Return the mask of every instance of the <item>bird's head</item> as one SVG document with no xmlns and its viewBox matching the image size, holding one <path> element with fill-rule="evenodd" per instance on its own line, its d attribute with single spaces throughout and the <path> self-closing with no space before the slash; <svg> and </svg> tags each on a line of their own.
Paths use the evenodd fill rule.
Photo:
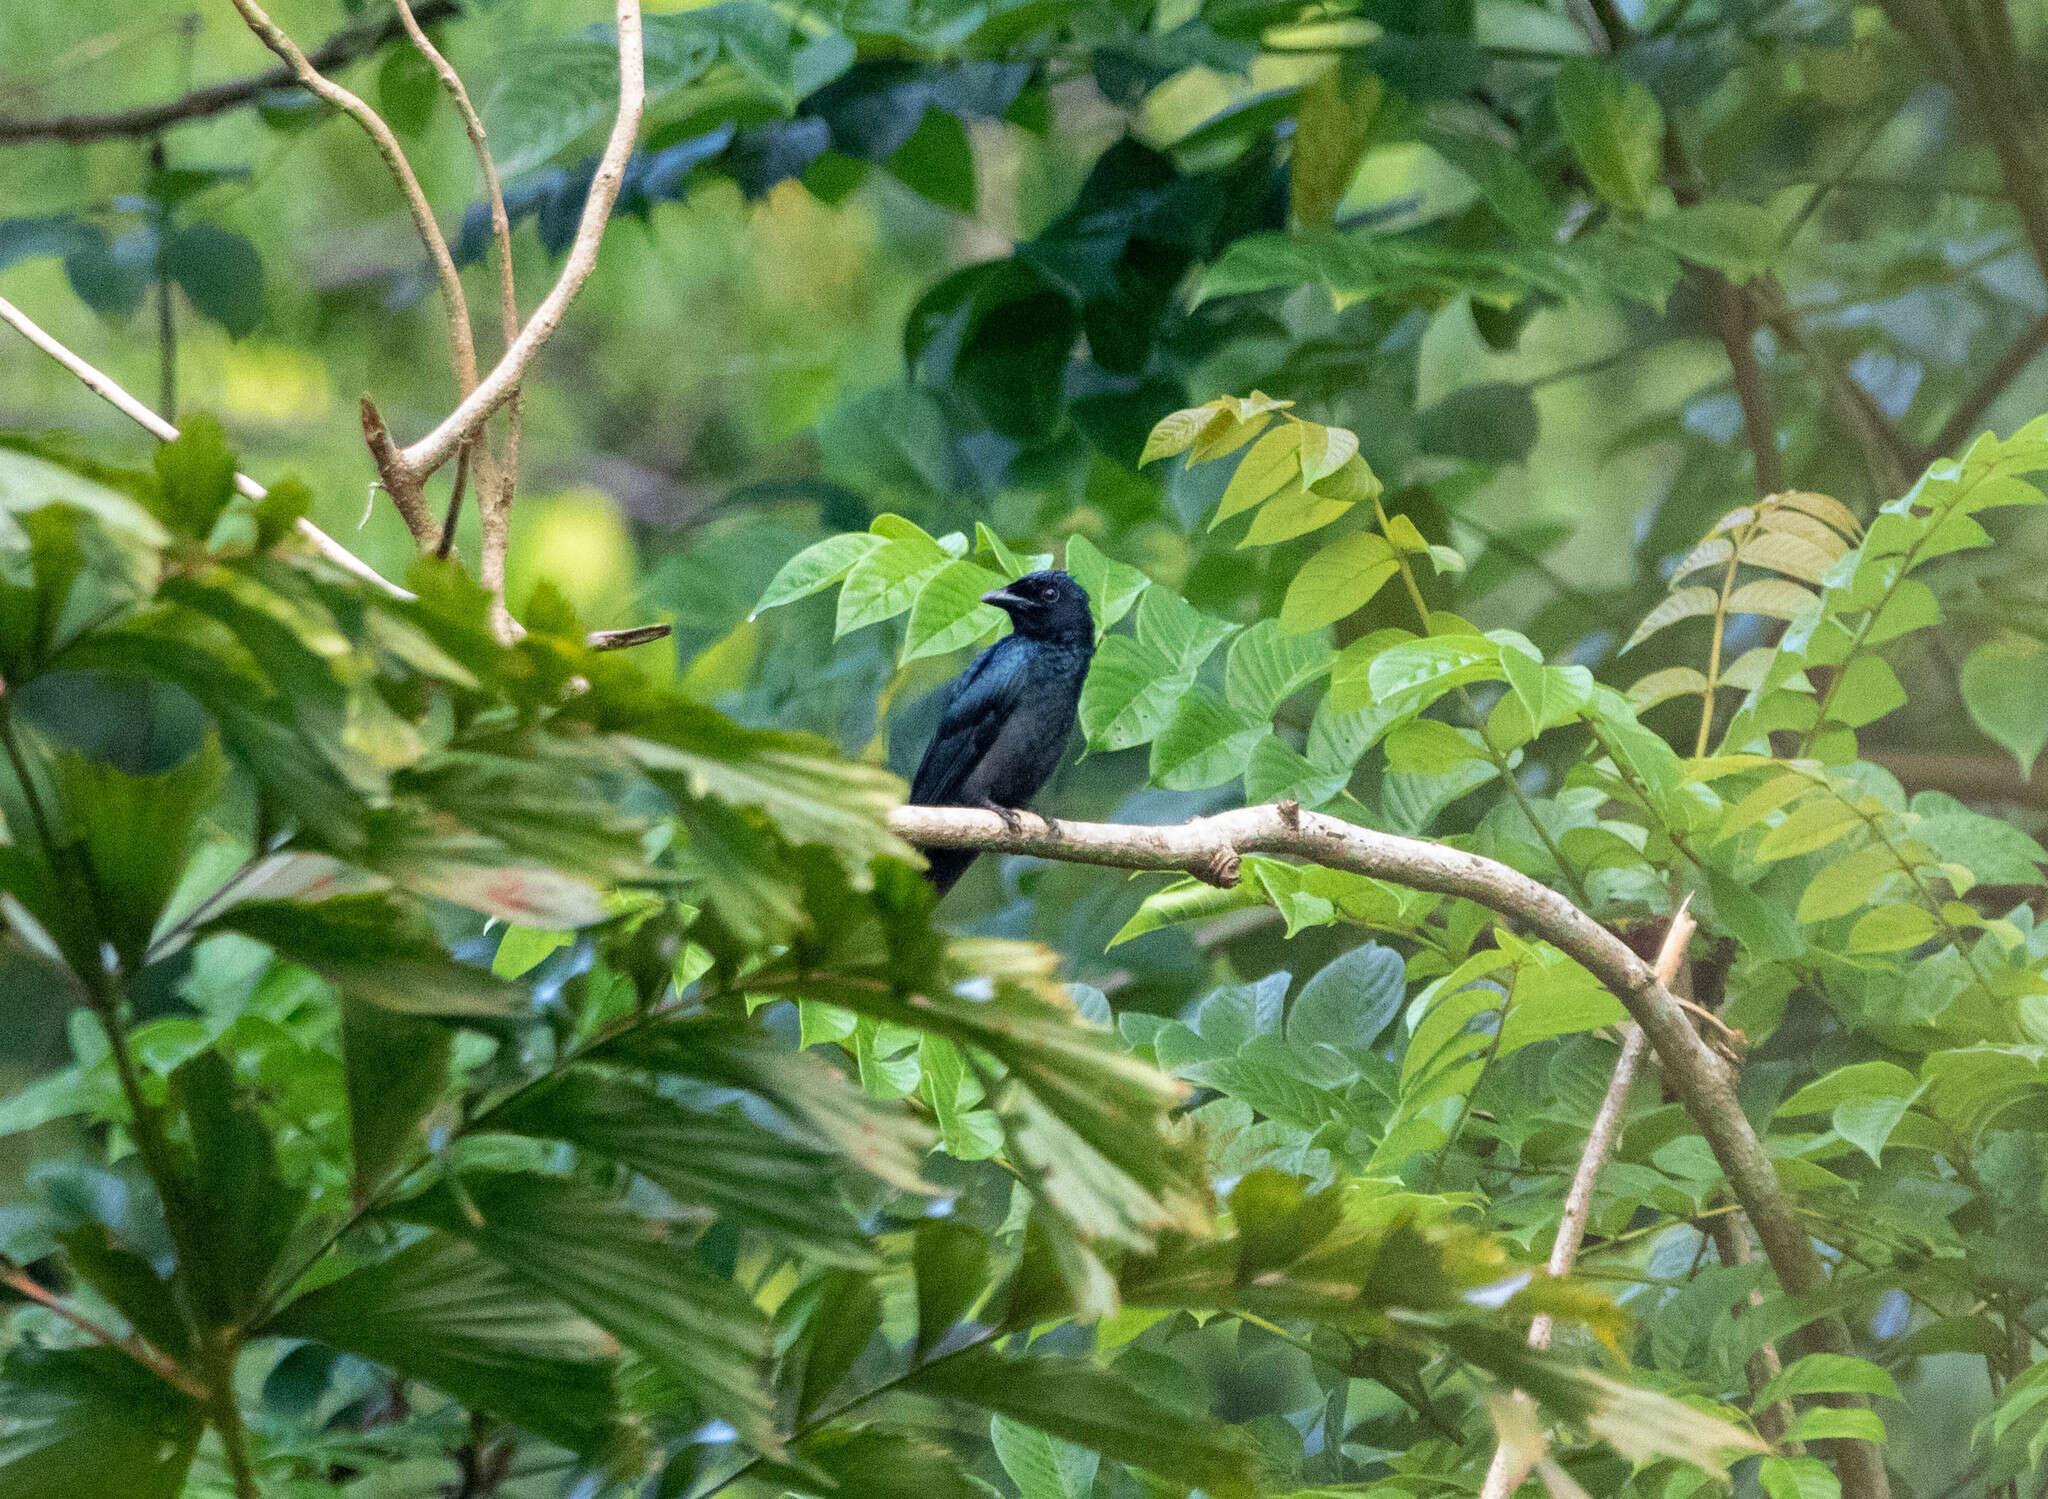
<svg viewBox="0 0 2048 1499">
<path fill-rule="evenodd" d="M 1092 644 L 1094 627 L 1087 594 L 1073 578 L 1065 571 L 1049 570 L 1028 574 L 982 596 L 982 601 L 1006 611 L 1017 634 L 1031 639 Z"/>
</svg>

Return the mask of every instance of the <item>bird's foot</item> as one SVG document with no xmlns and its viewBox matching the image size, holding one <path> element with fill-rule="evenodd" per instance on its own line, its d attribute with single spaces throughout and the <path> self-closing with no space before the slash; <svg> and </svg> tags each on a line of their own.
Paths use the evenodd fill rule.
<svg viewBox="0 0 2048 1499">
<path fill-rule="evenodd" d="M 995 813 L 1002 821 L 1007 832 L 1013 837 L 1021 836 L 1024 830 L 1021 817 L 1016 809 L 1000 804 L 991 799 L 983 798 L 978 805 L 983 809 Z"/>
</svg>

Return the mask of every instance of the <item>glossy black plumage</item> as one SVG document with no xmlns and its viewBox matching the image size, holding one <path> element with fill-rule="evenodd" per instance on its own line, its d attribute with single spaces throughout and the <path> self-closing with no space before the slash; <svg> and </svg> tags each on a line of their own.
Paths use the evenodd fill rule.
<svg viewBox="0 0 2048 1499">
<path fill-rule="evenodd" d="M 1025 807 L 1057 767 L 1074 723 L 1078 701 L 1094 647 L 1094 626 L 1085 591 L 1065 572 L 1047 571 L 1026 575 L 983 598 L 1010 615 L 1014 631 L 980 654 L 947 690 L 939 724 L 916 772 L 909 801 L 918 806 Z M 927 850 L 930 877 L 942 894 L 954 884 L 976 856 L 968 850 Z"/>
</svg>

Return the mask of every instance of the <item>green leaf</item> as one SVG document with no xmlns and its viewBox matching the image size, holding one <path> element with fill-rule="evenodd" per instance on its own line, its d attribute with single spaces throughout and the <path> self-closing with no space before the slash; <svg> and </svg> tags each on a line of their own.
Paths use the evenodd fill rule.
<svg viewBox="0 0 2048 1499">
<path fill-rule="evenodd" d="M 491 971 L 500 978 L 515 980 L 529 972 L 562 947 L 572 944 L 574 937 L 573 931 L 541 929 L 514 925 L 507 927 L 492 958 Z"/>
<path fill-rule="evenodd" d="M 1001 1120 L 990 1109 L 975 1107 L 983 1101 L 983 1090 L 956 1046 L 941 1037 L 925 1036 L 920 1041 L 918 1061 L 922 1094 L 931 1105 L 940 1129 L 942 1147 L 958 1160 L 981 1160 L 993 1158 L 1003 1146 Z"/>
<path fill-rule="evenodd" d="M 1863 818 L 1852 805 L 1832 797 L 1813 797 L 1793 809 L 1780 824 L 1770 829 L 1759 842 L 1755 856 L 1765 863 L 1816 851 L 1831 844 L 1864 826 Z"/>
<path fill-rule="evenodd" d="M 199 313 L 238 339 L 253 331 L 262 317 L 264 270 L 257 248 L 247 238 L 207 223 L 187 224 L 168 240 L 164 253 L 164 271 L 177 284 Z"/>
<path fill-rule="evenodd" d="M 819 592 L 846 576 L 860 561 L 889 543 L 887 538 L 870 532 L 853 532 L 831 536 L 799 552 L 781 566 L 749 617 Z"/>
<path fill-rule="evenodd" d="M 1779 229 L 1769 213 L 1754 204 L 1718 198 L 1642 221 L 1634 227 L 1644 238 L 1695 264 L 1726 273 L 1738 286 L 1769 270 L 1778 248 Z"/>
<path fill-rule="evenodd" d="M 1881 1167 L 1883 1148 L 1911 1106 L 1914 1095 L 1906 1097 L 1862 1098 L 1846 1100 L 1834 1108 L 1831 1121 L 1835 1131 L 1866 1154 L 1874 1165 Z"/>
<path fill-rule="evenodd" d="M 173 1070 L 168 1083 L 172 1102 L 185 1119 L 191 1144 L 190 1173 L 167 1210 L 190 1216 L 184 1242 L 199 1246 L 198 1263 L 181 1267 L 197 1290 L 198 1314 L 223 1325 L 232 1322 L 256 1304 L 298 1223 L 303 1193 L 288 1184 L 280 1173 L 272 1133 L 219 1051 L 209 1047 Z"/>
<path fill-rule="evenodd" d="M 889 171 L 917 193 L 942 206 L 966 215 L 976 212 L 976 177 L 974 157 L 963 121 L 942 109 L 928 110 L 913 135 L 886 161 Z"/>
<path fill-rule="evenodd" d="M 62 260 L 67 279 L 77 297 L 101 317 L 117 322 L 126 320 L 141 308 L 154 274 L 156 235 L 153 229 L 136 229 L 111 240 L 96 224 L 81 224 Z"/>
<path fill-rule="evenodd" d="M 287 1304 L 264 1329 L 272 1335 L 309 1338 L 395 1369 L 484 1412 L 492 1413 L 580 1453 L 596 1453 L 609 1439 L 615 1396 L 612 1373 L 619 1343 L 551 1295 L 542 1294 L 460 1238 L 435 1233 L 388 1259 L 356 1270 Z"/>
<path fill-rule="evenodd" d="M 1905 1069 L 1893 1063 L 1875 1060 L 1846 1065 L 1801 1088 L 1779 1106 L 1777 1114 L 1784 1117 L 1830 1112 L 1843 1103 L 1861 1099 L 1878 1098 L 1910 1100 L 1919 1090 L 1920 1080 Z"/>
<path fill-rule="evenodd" d="M 1820 1394 L 1859 1393 L 1896 1400 L 1903 1399 L 1890 1373 L 1867 1360 L 1841 1354 L 1817 1353 L 1806 1355 L 1782 1370 L 1756 1395 L 1757 1406 L 1795 1397 Z"/>
<path fill-rule="evenodd" d="M 1255 1492 L 1251 1451 L 1228 1427 L 1163 1406 L 1113 1373 L 1079 1361 L 1051 1358 L 1007 1359 L 982 1348 L 930 1365 L 911 1377 L 906 1386 L 924 1394 L 959 1400 L 1088 1449 L 1179 1482 L 1200 1486 L 1220 1499 L 1239 1499 Z"/>
<path fill-rule="evenodd" d="M 1861 848 L 1832 862 L 1815 875 L 1802 894 L 1794 917 L 1802 923 L 1814 923 L 1855 912 L 1872 899 L 1888 878 L 1901 872 L 1898 856 L 1888 847 L 1882 844 Z"/>
<path fill-rule="evenodd" d="M 1904 951 L 1918 946 L 1934 935 L 1939 925 L 1933 915 L 1920 906 L 1901 904 L 1880 907 L 1864 914 L 1852 930 L 1846 951 L 1853 954 L 1871 954 Z"/>
<path fill-rule="evenodd" d="M 124 1354 L 106 1346 L 49 1351 L 30 1341 L 13 1345 L 0 1369 L 0 1499 L 78 1499 L 87 1495 L 118 1495 L 125 1499 L 177 1499 L 204 1425 L 200 1406 Z"/>
<path fill-rule="evenodd" d="M 1242 774 L 1251 749 L 1268 730 L 1267 720 L 1219 699 L 1205 687 L 1182 689 L 1173 716 L 1154 740 L 1148 773 L 1155 784 L 1171 789 L 1192 790 L 1220 784 Z"/>
<path fill-rule="evenodd" d="M 1231 707 L 1261 722 L 1269 721 L 1282 703 L 1330 670 L 1336 657 L 1321 640 L 1290 633 L 1273 620 L 1260 620 L 1233 639 L 1225 665 L 1225 696 Z"/>
<path fill-rule="evenodd" d="M 1531 392 L 1526 385 L 1495 382 L 1461 387 L 1418 414 L 1417 432 L 1426 452 L 1465 458 L 1485 465 L 1522 463 L 1533 449 L 1539 432 L 1539 415 Z"/>
<path fill-rule="evenodd" d="M 800 1421 L 816 1410 L 841 1383 L 882 1326 L 882 1307 L 879 1293 L 869 1276 L 852 1270 L 830 1270 L 795 1289 L 777 1315 L 783 1330 L 777 1342 L 788 1342 L 791 1351 L 783 1356 L 798 1370 L 795 1412 Z"/>
<path fill-rule="evenodd" d="M 378 110 L 395 131 L 406 137 L 418 136 L 430 121 L 441 94 L 441 82 L 431 62 L 415 46 L 400 44 L 390 48 L 377 74 Z"/>
<path fill-rule="evenodd" d="M 1004 580 L 993 572 L 962 559 L 946 565 L 923 586 L 911 608 L 901 658 L 903 664 L 928 656 L 944 654 L 968 646 L 998 630 L 1004 623 L 1004 615 L 994 607 L 981 602 L 982 595 L 1000 587 Z"/>
<path fill-rule="evenodd" d="M 1398 1013 L 1405 997 L 1406 969 L 1400 954 L 1370 941 L 1337 957 L 1307 981 L 1289 1009 L 1286 1022 L 1286 1039 L 1305 1045 L 1324 1044 L 1342 1048 L 1369 1049 Z"/>
<path fill-rule="evenodd" d="M 362 1202 L 408 1155 L 420 1136 L 420 1125 L 439 1102 L 446 1086 L 453 1033 L 432 1019 L 391 1010 L 350 997 L 343 998 L 341 1032 L 356 1198 Z"/>
<path fill-rule="evenodd" d="M 177 440 L 157 446 L 154 461 L 159 493 L 153 510 L 166 525 L 186 536 L 204 540 L 234 494 L 235 461 L 218 420 L 205 413 L 189 413 L 184 416 Z"/>
<path fill-rule="evenodd" d="M 933 538 L 907 522 L 899 522 L 900 530 L 882 545 L 857 559 L 845 576 L 838 602 L 835 636 L 840 638 L 854 631 L 891 618 L 909 609 L 921 590 L 954 560 Z"/>
<path fill-rule="evenodd" d="M 1109 559 L 1085 535 L 1074 533 L 1068 537 L 1065 549 L 1065 570 L 1076 579 L 1089 596 L 1098 640 L 1131 610 L 1149 585 L 1149 580 L 1140 569 Z"/>
<path fill-rule="evenodd" d="M 1786 1433 L 1786 1440 L 1806 1441 L 1836 1439 L 1850 1439 L 1882 1443 L 1887 1440 L 1884 1423 L 1876 1413 L 1865 1409 L 1818 1406 L 1800 1412 Z"/>
<path fill-rule="evenodd" d="M 1295 134 L 1290 158 L 1289 187 L 1293 219 L 1302 229 L 1330 229 L 1370 140 L 1372 125 L 1386 91 L 1378 76 L 1338 60 L 1301 88 L 1297 100 Z M 1026 1499 L 1040 1499 L 1027 1493 Z"/>
<path fill-rule="evenodd" d="M 990 1439 L 1002 1468 L 1019 1490 L 1022 1499 L 1087 1499 L 1093 1489 L 1100 1460 L 1098 1453 L 1051 1436 L 997 1414 L 991 1418 Z"/>
<path fill-rule="evenodd" d="M 1558 118 L 1567 142 L 1599 194 L 1616 208 L 1631 214 L 1640 213 L 1661 176 L 1663 117 L 1656 100 L 1647 88 L 1627 77 L 1615 63 L 1587 58 L 1569 58 L 1559 69 L 1554 87 Z"/>
<path fill-rule="evenodd" d="M 1861 655 L 1850 661 L 1841 673 L 1827 707 L 1828 721 L 1856 728 L 1866 725 L 1904 706 L 1907 700 L 1905 691 L 1888 662 L 1876 655 Z"/>
<path fill-rule="evenodd" d="M 79 841 L 77 849 L 89 880 L 100 939 L 111 944 L 129 968 L 141 969 L 150 938 L 183 874 L 198 824 L 220 790 L 227 767 L 216 743 L 209 738 L 199 752 L 160 774 L 134 775 L 69 751 L 56 757 L 54 778 Z"/>
<path fill-rule="evenodd" d="M 1356 435 L 1347 429 L 1300 422 L 1300 477 L 1304 486 L 1314 489 L 1358 457 L 1359 445 Z"/>
<path fill-rule="evenodd" d="M 1304 489 L 1295 483 L 1285 487 L 1259 510 L 1245 536 L 1238 544 L 1240 548 L 1277 545 L 1331 524 L 1350 511 L 1355 500 L 1331 497 L 1325 489 Z M 1338 481 L 1331 479 L 1325 485 L 1333 485 Z"/>
<path fill-rule="evenodd" d="M 345 995 L 401 1013 L 457 1017 L 510 1016 L 524 1007 L 522 993 L 483 970 L 458 963 L 440 947 L 428 918 L 416 906 L 387 894 L 346 895 L 318 902 L 258 901 L 239 905 L 205 926 L 205 931 L 232 930 L 265 943 L 284 957 L 314 970 Z"/>
<path fill-rule="evenodd" d="M 1327 545 L 1302 564 L 1288 587 L 1278 620 L 1278 629 L 1290 635 L 1311 632 L 1340 620 L 1368 603 L 1398 571 L 1395 549 L 1385 538 L 1373 532 L 1361 532 Z"/>
<path fill-rule="evenodd" d="M 1766 1457 L 1758 1468 L 1758 1482 L 1769 1499 L 1841 1499 L 1841 1486 L 1834 1473 L 1820 1459 Z"/>
<path fill-rule="evenodd" d="M 2048 746 L 2048 644 L 2031 637 L 2018 637 L 1981 644 L 1966 660 L 1960 676 L 1961 691 L 1970 716 L 1981 731 L 2014 756 L 2023 778 L 2030 776 L 2044 746 Z"/>
<path fill-rule="evenodd" d="M 666 1240 L 665 1225 L 644 1219 L 566 1179 L 473 1173 L 464 1178 L 465 1203 L 444 1188 L 400 1204 L 394 1211 L 467 1240 L 541 1295 L 565 1303 L 661 1366 L 712 1413 L 733 1424 L 748 1442 L 773 1449 L 771 1398 L 761 1378 L 768 1352 L 768 1327 L 761 1311 L 742 1290 Z"/>
<path fill-rule="evenodd" d="M 1205 919 L 1266 903 L 1248 881 L 1225 890 L 1192 878 L 1177 881 L 1149 895 L 1107 945 L 1112 948 L 1137 937 L 1181 923 Z"/>
<path fill-rule="evenodd" d="M 683 1203 L 701 1206 L 794 1250 L 840 1265 L 866 1265 L 873 1257 L 867 1240 L 841 1200 L 839 1159 L 830 1152 L 780 1134 L 730 1108 L 707 1110 L 686 1107 L 630 1081 L 579 1070 L 514 1095 L 508 1103 L 484 1113 L 471 1128 L 559 1140 L 631 1168 Z"/>
<path fill-rule="evenodd" d="M 906 1191 L 929 1191 L 920 1174 L 920 1162 L 934 1142 L 928 1130 L 904 1112 L 879 1108 L 848 1082 L 842 1071 L 813 1055 L 795 1053 L 744 1027 L 708 1017 L 691 1018 L 635 1030 L 598 1049 L 595 1059 L 751 1092 L 773 1105 L 808 1140 L 836 1151 L 848 1163 Z"/>
<path fill-rule="evenodd" d="M 925 1358 L 951 1328 L 974 1309 L 990 1286 L 991 1246 L 986 1236 L 969 1224 L 949 1219 L 927 1219 L 918 1224 L 913 1237 L 912 1259 L 917 1295 L 917 1334 L 914 1351 L 919 1360 Z"/>
<path fill-rule="evenodd" d="M 1281 421 L 1253 444 L 1240 460 L 1210 522 L 1211 530 L 1233 516 L 1261 505 L 1301 475 L 1303 423 Z"/>
</svg>

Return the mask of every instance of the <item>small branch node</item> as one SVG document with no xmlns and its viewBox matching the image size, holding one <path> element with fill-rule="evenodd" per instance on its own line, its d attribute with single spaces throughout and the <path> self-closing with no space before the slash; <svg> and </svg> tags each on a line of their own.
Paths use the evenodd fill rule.
<svg viewBox="0 0 2048 1499">
<path fill-rule="evenodd" d="M 1219 888 L 1229 889 L 1239 885 L 1241 874 L 1241 859 L 1235 849 L 1225 846 L 1207 851 L 1190 866 L 1189 872 L 1196 878 Z"/>
</svg>

